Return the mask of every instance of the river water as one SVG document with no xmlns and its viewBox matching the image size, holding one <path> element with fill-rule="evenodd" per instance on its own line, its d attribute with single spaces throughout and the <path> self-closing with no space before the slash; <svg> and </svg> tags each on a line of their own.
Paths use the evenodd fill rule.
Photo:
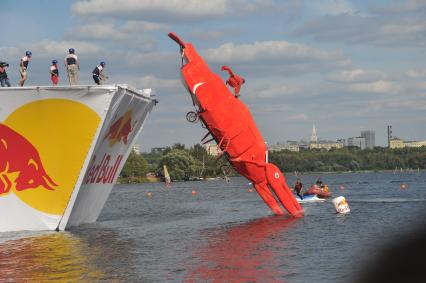
<svg viewBox="0 0 426 283">
<path fill-rule="evenodd" d="M 323 181 L 329 184 L 334 196 L 345 195 L 352 212 L 344 217 L 336 215 L 332 202 L 303 204 L 305 218 L 274 217 L 255 191 L 249 192 L 248 182 L 242 178 L 234 178 L 228 183 L 222 180 L 213 181 L 173 183 L 171 190 L 164 188 L 163 184 L 116 185 L 97 223 L 84 225 L 65 232 L 32 232 L 4 233 L 0 235 L 0 281 L 21 282 L 39 282 L 45 280 L 91 282 L 101 281 L 124 282 L 348 282 L 382 249 L 405 238 L 418 223 L 426 208 L 426 172 L 371 173 L 322 174 Z M 315 181 L 318 175 L 302 175 L 302 182 L 308 184 Z M 294 184 L 295 176 L 287 176 L 288 184 Z M 400 189 L 403 183 L 407 189 Z M 153 193 L 149 199 L 147 192 Z"/>
</svg>

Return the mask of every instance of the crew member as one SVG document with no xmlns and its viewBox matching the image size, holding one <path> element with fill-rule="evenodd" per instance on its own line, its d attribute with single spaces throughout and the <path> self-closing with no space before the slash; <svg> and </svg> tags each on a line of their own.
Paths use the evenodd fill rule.
<svg viewBox="0 0 426 283">
<path fill-rule="evenodd" d="M 75 54 L 75 50 L 74 48 L 70 48 L 69 50 L 69 54 L 66 56 L 64 61 L 68 75 L 70 85 L 74 85 L 78 84 L 78 72 L 80 69 L 80 63 L 78 58 Z"/>
<path fill-rule="evenodd" d="M 24 84 L 27 78 L 27 72 L 28 64 L 31 59 L 32 55 L 32 52 L 30 51 L 26 51 L 25 56 L 21 58 L 20 62 L 20 66 L 19 70 L 21 78 L 20 82 L 19 80 L 19 85 L 22 87 Z"/>
<path fill-rule="evenodd" d="M 246 83 L 245 82 L 245 79 L 233 73 L 233 72 L 230 68 L 226 66 L 222 66 L 221 70 L 223 71 L 227 71 L 230 77 L 226 80 L 226 84 L 229 85 L 234 88 L 234 94 L 237 98 L 241 95 L 239 94 L 242 84 Z"/>
<path fill-rule="evenodd" d="M 294 189 L 296 193 L 299 197 L 302 201 L 303 200 L 303 196 L 302 191 L 303 185 L 300 179 L 298 178 L 296 181 L 294 188 Z"/>
<path fill-rule="evenodd" d="M 7 85 L 9 88 L 11 85 L 7 75 L 6 68 L 9 67 L 9 64 L 5 62 L 0 62 L 0 81 L 1 87 L 5 87 Z"/>
<path fill-rule="evenodd" d="M 321 177 L 319 177 L 316 182 L 315 184 L 320 188 L 323 187 L 323 183 Z"/>
<path fill-rule="evenodd" d="M 104 80 L 108 79 L 108 75 L 107 77 L 104 73 L 104 69 L 106 65 L 106 64 L 103 60 L 92 72 L 93 77 L 94 81 L 97 85 L 101 85 L 101 81 Z"/>
<path fill-rule="evenodd" d="M 52 60 L 52 64 L 50 68 L 51 79 L 52 83 L 53 86 L 57 86 L 59 79 L 59 75 L 58 64 L 57 66 L 58 61 L 56 60 Z"/>
</svg>

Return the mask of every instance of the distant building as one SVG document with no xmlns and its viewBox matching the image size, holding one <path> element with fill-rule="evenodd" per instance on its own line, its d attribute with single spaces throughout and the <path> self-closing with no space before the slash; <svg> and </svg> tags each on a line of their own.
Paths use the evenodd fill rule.
<svg viewBox="0 0 426 283">
<path fill-rule="evenodd" d="M 389 125 L 387 127 L 387 135 L 388 147 L 390 147 L 390 142 L 392 138 L 392 127 L 393 126 Z"/>
<path fill-rule="evenodd" d="M 209 155 L 216 156 L 218 156 L 221 151 L 218 145 L 216 144 L 207 144 L 203 145 Z"/>
<path fill-rule="evenodd" d="M 132 149 L 135 153 L 139 155 L 140 153 L 140 148 L 139 144 L 134 144 L 132 148 Z"/>
<path fill-rule="evenodd" d="M 151 153 L 159 153 L 163 152 L 166 148 L 167 147 L 156 147 L 151 149 Z"/>
<path fill-rule="evenodd" d="M 365 140 L 365 148 L 372 149 L 374 149 L 375 145 L 375 131 L 373 130 L 364 130 L 366 131 L 361 131 L 361 138 L 362 136 Z"/>
<path fill-rule="evenodd" d="M 290 143 L 288 142 L 284 144 L 276 143 L 278 144 L 274 145 L 269 146 L 269 151 L 276 151 L 287 150 L 295 152 L 299 152 L 300 149 L 299 144 L 295 143 Z"/>
<path fill-rule="evenodd" d="M 391 138 L 389 143 L 390 143 L 389 147 L 392 149 L 398 148 L 413 147 L 419 147 L 426 146 L 426 140 L 420 141 L 404 141 L 401 139 L 394 137 L 392 138 Z"/>
<path fill-rule="evenodd" d="M 351 137 L 347 139 L 347 146 L 349 147 L 354 146 L 352 147 L 357 147 L 361 149 L 365 149 L 366 147 L 366 139 L 363 137 Z"/>
<path fill-rule="evenodd" d="M 336 149 L 343 148 L 344 145 L 345 144 L 339 141 L 331 141 L 319 140 L 317 135 L 315 125 L 313 125 L 313 127 L 311 137 L 311 141 L 309 145 L 309 149 L 324 149 L 328 151 L 332 149 Z"/>
<path fill-rule="evenodd" d="M 339 149 L 344 147 L 344 143 L 336 141 L 320 141 L 316 143 L 312 143 L 309 145 L 309 149 L 324 149 L 328 151 L 332 149 Z"/>
<path fill-rule="evenodd" d="M 311 138 L 311 143 L 317 143 L 318 141 L 318 137 L 317 137 L 315 125 L 313 125 L 312 133 Z"/>
</svg>

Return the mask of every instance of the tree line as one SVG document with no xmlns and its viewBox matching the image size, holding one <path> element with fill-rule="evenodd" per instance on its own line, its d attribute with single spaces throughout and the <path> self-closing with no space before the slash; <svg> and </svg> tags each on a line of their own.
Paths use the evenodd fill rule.
<svg viewBox="0 0 426 283">
<path fill-rule="evenodd" d="M 416 148 L 393 149 L 378 147 L 371 149 L 361 150 L 355 146 L 327 151 L 302 149 L 298 152 L 291 152 L 287 150 L 269 152 L 269 161 L 275 164 L 284 172 L 339 172 L 372 170 L 417 169 L 426 169 L 426 147 Z M 148 173 L 163 180 L 163 165 L 166 165 L 173 181 L 180 180 L 189 180 L 220 177 L 236 174 L 230 168 L 228 161 L 224 157 L 218 158 L 210 155 L 202 145 L 198 144 L 188 148 L 179 143 L 158 152 L 136 154 L 132 151 L 120 175 L 119 182 L 126 183 L 133 183 L 146 182 Z"/>
<path fill-rule="evenodd" d="M 163 180 L 163 165 L 167 166 L 170 176 L 173 181 L 177 180 L 182 181 L 195 180 L 223 176 L 223 171 L 229 168 L 229 163 L 224 157 L 215 157 L 209 154 L 203 146 L 199 144 L 197 144 L 187 149 L 183 144 L 177 143 L 170 147 L 167 147 L 162 150 L 163 151 L 137 154 L 133 150 L 131 153 L 120 175 L 119 182 L 126 183 L 134 183 L 147 181 L 146 175 L 149 173 Z"/>
<path fill-rule="evenodd" d="M 285 150 L 270 153 L 269 157 L 270 162 L 274 163 L 283 170 L 289 172 L 328 172 L 351 171 L 379 170 L 410 169 L 426 169 L 426 147 L 416 148 L 388 149 L 390 148 L 377 147 L 373 149 L 368 149 L 362 150 L 356 147 L 346 147 L 344 148 L 327 151 L 313 150 L 302 150 L 299 152 L 292 152 Z"/>
</svg>

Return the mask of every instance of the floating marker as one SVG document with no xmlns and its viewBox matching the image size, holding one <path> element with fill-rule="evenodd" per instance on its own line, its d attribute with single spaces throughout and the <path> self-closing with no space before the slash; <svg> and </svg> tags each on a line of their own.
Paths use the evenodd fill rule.
<svg viewBox="0 0 426 283">
<path fill-rule="evenodd" d="M 192 194 L 193 196 L 197 195 L 197 191 L 193 190 L 192 189 Z"/>
<path fill-rule="evenodd" d="M 348 204 L 345 198 L 346 197 L 340 196 L 335 198 L 334 197 L 333 201 L 332 201 L 337 213 L 342 214 L 346 214 L 350 212 L 350 209 Z"/>
<path fill-rule="evenodd" d="M 152 192 L 147 192 L 147 197 L 150 198 L 152 197 Z"/>
<path fill-rule="evenodd" d="M 339 189 L 340 191 L 344 191 L 345 187 L 342 185 L 340 185 Z"/>
<path fill-rule="evenodd" d="M 250 193 L 254 192 L 253 191 L 253 189 L 249 188 L 247 191 Z"/>
</svg>

